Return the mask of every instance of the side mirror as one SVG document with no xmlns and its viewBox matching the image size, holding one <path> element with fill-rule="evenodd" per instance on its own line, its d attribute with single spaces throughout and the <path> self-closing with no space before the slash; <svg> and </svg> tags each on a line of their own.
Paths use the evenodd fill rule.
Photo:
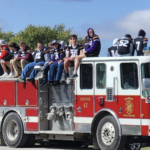
<svg viewBox="0 0 150 150">
<path fill-rule="evenodd" d="M 150 78 L 144 78 L 143 81 L 142 86 L 142 90 L 145 91 L 150 91 Z"/>
</svg>

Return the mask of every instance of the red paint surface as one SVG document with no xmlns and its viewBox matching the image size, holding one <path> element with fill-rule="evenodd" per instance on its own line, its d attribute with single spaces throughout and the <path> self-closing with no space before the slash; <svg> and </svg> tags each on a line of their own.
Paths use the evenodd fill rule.
<svg viewBox="0 0 150 150">
<path fill-rule="evenodd" d="M 147 126 L 142 126 L 142 135 L 146 135 L 146 137 L 149 133 L 149 127 Z"/>
<path fill-rule="evenodd" d="M 142 114 L 144 115 L 144 119 L 150 119 L 150 104 L 145 102 L 145 99 L 142 99 Z"/>
<path fill-rule="evenodd" d="M 29 131 L 38 131 L 38 123 L 34 123 L 28 122 L 26 124 L 26 130 Z"/>
<path fill-rule="evenodd" d="M 38 116 L 38 109 L 36 108 L 26 108 L 26 116 L 30 116 L 33 117 L 36 116 L 34 117 Z"/>
<path fill-rule="evenodd" d="M 33 83 L 27 82 L 23 83 L 17 82 L 17 105 L 20 106 L 38 106 L 38 82 L 36 81 Z M 29 105 L 26 105 L 26 100 L 30 101 L 29 102 Z"/>
<path fill-rule="evenodd" d="M 93 117 L 94 115 L 94 108 L 93 110 L 94 106 L 93 100 L 94 96 L 90 96 L 88 95 L 89 96 L 84 95 L 86 96 L 82 95 L 77 95 L 76 98 L 77 98 L 75 102 L 74 100 L 74 105 L 75 111 L 74 115 L 80 117 Z M 81 112 L 78 112 L 77 108 L 80 107 L 81 107 Z M 88 100 L 85 100 L 86 99 Z"/>
<path fill-rule="evenodd" d="M 15 106 L 16 102 L 15 104 L 15 97 L 16 99 L 15 92 L 15 81 L 0 81 L 0 105 L 1 107 L 4 106 L 6 107 Z M 7 105 L 4 105 L 4 100 L 8 101 L 7 102 Z"/>
</svg>

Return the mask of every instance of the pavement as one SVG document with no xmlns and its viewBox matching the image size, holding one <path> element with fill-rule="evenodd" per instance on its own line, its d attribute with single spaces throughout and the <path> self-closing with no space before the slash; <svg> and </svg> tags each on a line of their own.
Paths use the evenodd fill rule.
<svg viewBox="0 0 150 150">
<path fill-rule="evenodd" d="M 93 150 L 93 148 L 87 148 L 73 147 L 53 147 L 47 146 L 41 147 L 43 146 L 37 146 L 25 148 L 10 148 L 6 146 L 0 146 L 0 150 L 18 150 L 16 149 L 21 150 L 49 150 L 47 149 L 52 150 Z"/>
</svg>

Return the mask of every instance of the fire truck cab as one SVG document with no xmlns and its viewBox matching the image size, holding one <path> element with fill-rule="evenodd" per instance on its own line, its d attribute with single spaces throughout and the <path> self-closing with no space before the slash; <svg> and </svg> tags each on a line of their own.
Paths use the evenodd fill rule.
<svg viewBox="0 0 150 150">
<path fill-rule="evenodd" d="M 35 140 L 41 140 L 48 141 L 55 140 L 78 141 L 93 141 L 94 148 L 97 149 L 118 150 L 124 147 L 128 139 L 134 139 L 134 142 L 142 142 L 141 137 L 145 137 L 145 140 L 149 141 L 150 131 L 150 62 L 149 64 L 150 59 L 147 55 L 142 57 L 106 57 L 86 58 L 82 60 L 78 73 L 78 77 L 70 82 L 70 85 L 63 82 L 58 86 L 54 86 L 46 87 L 41 84 L 41 78 L 37 79 L 34 83 L 26 82 L 25 83 L 17 82 L 16 79 L 0 79 L 0 129 L 1 137 L 5 144 L 10 147 L 18 147 L 25 146 L 32 139 L 30 138 L 33 134 Z"/>
</svg>

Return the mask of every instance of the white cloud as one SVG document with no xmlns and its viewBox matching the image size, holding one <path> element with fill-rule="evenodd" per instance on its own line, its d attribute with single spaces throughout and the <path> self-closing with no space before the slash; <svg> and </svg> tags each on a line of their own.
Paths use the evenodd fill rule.
<svg viewBox="0 0 150 150">
<path fill-rule="evenodd" d="M 97 34 L 103 39 L 109 40 L 110 39 L 119 38 L 125 35 L 126 34 L 131 34 L 133 38 L 137 37 L 138 33 L 139 30 L 142 29 L 146 31 L 147 35 L 147 37 L 150 37 L 150 33 L 149 29 L 150 23 L 150 9 L 146 10 L 138 11 L 134 11 L 130 13 L 125 16 L 124 16 L 120 19 L 116 20 L 112 20 L 104 21 L 100 24 L 94 25 L 96 24 L 85 24 L 80 27 L 81 31 L 78 31 L 80 36 L 84 36 L 86 34 L 85 32 L 85 28 L 91 27 L 95 30 L 96 34 Z"/>
<path fill-rule="evenodd" d="M 138 34 L 136 33 L 140 30 L 138 29 L 143 29 L 148 32 L 149 31 L 150 21 L 150 9 L 147 10 L 137 11 L 135 11 L 133 12 L 124 17 L 116 22 L 115 21 L 115 25 L 116 27 L 131 33 L 132 34 Z M 150 32 L 146 35 L 150 36 Z"/>
</svg>

